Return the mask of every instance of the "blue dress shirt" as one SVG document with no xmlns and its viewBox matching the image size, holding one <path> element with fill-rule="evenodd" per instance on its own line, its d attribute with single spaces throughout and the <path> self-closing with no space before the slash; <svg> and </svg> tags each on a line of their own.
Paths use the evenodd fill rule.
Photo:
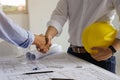
<svg viewBox="0 0 120 80">
<path fill-rule="evenodd" d="M 27 31 L 16 24 L 10 19 L 1 11 L 0 12 L 0 38 L 1 38 L 6 41 L 15 45 L 18 46 L 25 48 L 29 47 L 33 42 L 34 40 L 34 34 L 32 32 L 28 31 Z"/>
</svg>

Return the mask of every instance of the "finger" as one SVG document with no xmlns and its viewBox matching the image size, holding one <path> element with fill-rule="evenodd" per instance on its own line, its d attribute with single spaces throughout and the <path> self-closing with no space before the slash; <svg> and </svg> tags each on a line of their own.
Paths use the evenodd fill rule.
<svg viewBox="0 0 120 80">
<path fill-rule="evenodd" d="M 49 47 L 51 46 L 51 38 L 50 37 L 46 37 L 46 46 Z"/>
<path fill-rule="evenodd" d="M 92 49 L 92 53 L 98 55 L 104 54 L 105 49 L 101 47 L 92 47 L 94 48 L 90 48 Z"/>
<path fill-rule="evenodd" d="M 91 55 L 92 57 L 93 58 L 98 61 L 101 61 L 106 60 L 112 56 L 100 55 Z"/>
<path fill-rule="evenodd" d="M 98 57 L 93 56 L 91 57 L 97 61 L 99 61 L 104 60 Z"/>
<path fill-rule="evenodd" d="M 40 46 L 36 46 L 36 48 L 39 52 L 43 52 L 44 47 Z"/>
<path fill-rule="evenodd" d="M 42 34 L 38 35 L 41 36 L 45 36 Z"/>
<path fill-rule="evenodd" d="M 100 50 L 100 47 L 92 47 L 94 48 L 90 48 L 93 50 Z"/>
<path fill-rule="evenodd" d="M 43 52 L 41 53 L 45 54 L 49 51 L 45 50 L 41 50 L 38 52 Z"/>
<path fill-rule="evenodd" d="M 37 49 L 39 52 L 44 53 L 45 53 L 43 49 Z"/>
<path fill-rule="evenodd" d="M 40 53 L 41 49 L 40 48 L 36 46 L 37 51 L 39 51 Z"/>
<path fill-rule="evenodd" d="M 48 49 L 46 48 L 44 49 L 43 50 L 44 53 L 48 52 Z"/>
<path fill-rule="evenodd" d="M 36 47 L 38 51 L 44 53 L 48 52 L 49 48 L 48 48 L 46 46 L 39 48 L 40 47 Z"/>
</svg>

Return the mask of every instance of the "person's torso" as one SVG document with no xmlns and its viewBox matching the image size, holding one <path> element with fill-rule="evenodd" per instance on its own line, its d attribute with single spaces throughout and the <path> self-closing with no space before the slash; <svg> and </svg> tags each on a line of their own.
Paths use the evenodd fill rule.
<svg viewBox="0 0 120 80">
<path fill-rule="evenodd" d="M 80 46 L 82 45 L 81 40 L 81 36 L 82 32 L 84 29 L 84 28 L 93 23 L 99 21 L 97 22 L 102 21 L 110 21 L 112 16 L 113 16 L 114 12 L 114 8 L 112 2 L 112 0 L 67 0 L 68 7 L 69 21 L 69 31 L 70 37 L 69 42 L 74 45 Z"/>
</svg>

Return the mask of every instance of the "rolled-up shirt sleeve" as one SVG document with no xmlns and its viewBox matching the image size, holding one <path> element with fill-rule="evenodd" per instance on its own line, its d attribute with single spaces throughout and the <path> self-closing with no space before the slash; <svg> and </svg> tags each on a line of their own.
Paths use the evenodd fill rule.
<svg viewBox="0 0 120 80">
<path fill-rule="evenodd" d="M 57 36 L 61 34 L 62 30 L 62 28 L 67 20 L 68 14 L 67 16 L 68 12 L 68 8 L 67 10 L 68 6 L 67 8 L 68 4 L 67 6 L 67 0 L 60 0 L 57 5 L 55 10 L 53 12 L 51 16 L 51 19 L 48 21 L 47 26 L 52 26 L 56 28 L 58 32 Z"/>
<path fill-rule="evenodd" d="M 118 16 L 119 16 L 119 23 L 120 21 L 120 0 L 113 0 L 113 4 Z M 120 40 L 120 31 L 119 29 L 117 36 L 117 38 L 119 38 Z"/>
<path fill-rule="evenodd" d="M 119 16 L 120 19 L 120 0 L 113 0 L 113 4 L 116 11 Z"/>
<path fill-rule="evenodd" d="M 25 48 L 29 47 L 33 42 L 34 40 L 34 34 L 32 32 L 28 31 L 27 31 L 19 26 L 19 25 L 16 24 L 2 12 L 0 10 L 0 38 L 1 38 L 6 41 L 15 45 L 18 46 Z"/>
</svg>

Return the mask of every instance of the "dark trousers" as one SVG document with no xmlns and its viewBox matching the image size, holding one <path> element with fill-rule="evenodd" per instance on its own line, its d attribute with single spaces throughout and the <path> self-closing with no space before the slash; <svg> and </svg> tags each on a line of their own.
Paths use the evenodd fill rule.
<svg viewBox="0 0 120 80">
<path fill-rule="evenodd" d="M 72 54 L 72 55 L 80 58 L 94 64 L 103 68 L 111 72 L 115 73 L 116 64 L 116 60 L 115 56 L 113 56 L 110 58 L 106 60 L 102 61 L 97 61 L 91 57 L 89 53 L 75 53 L 73 52 L 71 47 L 69 47 L 67 52 L 68 54 Z"/>
</svg>

